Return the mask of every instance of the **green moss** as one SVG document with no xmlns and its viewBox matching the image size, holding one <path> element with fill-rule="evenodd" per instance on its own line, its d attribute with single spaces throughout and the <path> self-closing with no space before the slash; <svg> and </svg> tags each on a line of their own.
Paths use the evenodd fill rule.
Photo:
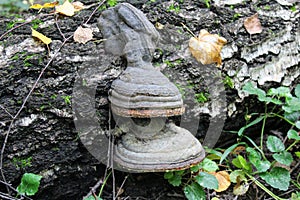
<svg viewBox="0 0 300 200">
<path fill-rule="evenodd" d="M 209 93 L 204 92 L 200 92 L 200 93 L 195 94 L 196 101 L 199 103 L 203 103 L 207 102 L 209 97 Z"/>
</svg>

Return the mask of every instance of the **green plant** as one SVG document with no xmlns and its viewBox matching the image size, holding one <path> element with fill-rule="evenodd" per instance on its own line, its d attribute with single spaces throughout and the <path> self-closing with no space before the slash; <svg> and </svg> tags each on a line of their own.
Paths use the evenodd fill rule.
<svg viewBox="0 0 300 200">
<path fill-rule="evenodd" d="M 39 25 L 43 23 L 43 21 L 39 19 L 36 19 L 31 22 L 32 24 L 32 28 L 36 30 L 38 27 L 39 29 Z"/>
<path fill-rule="evenodd" d="M 204 92 L 200 92 L 200 93 L 195 94 L 196 101 L 199 103 L 204 103 L 208 101 L 209 99 L 209 93 Z"/>
<path fill-rule="evenodd" d="M 31 173 L 27 173 L 23 174 L 20 185 L 17 187 L 17 191 L 22 195 L 33 196 L 38 190 L 42 176 Z"/>
<path fill-rule="evenodd" d="M 228 76 L 226 76 L 223 80 L 223 82 L 226 88 L 227 87 L 231 89 L 235 88 L 234 87 L 234 83 L 233 79 Z"/>
<path fill-rule="evenodd" d="M 267 188 L 256 178 L 254 176 L 261 178 L 269 185 L 274 188 L 285 191 L 288 189 L 291 181 L 290 172 L 285 168 L 289 167 L 293 160 L 293 156 L 290 151 L 300 140 L 299 131 L 300 133 L 300 123 L 299 119 L 300 115 L 300 84 L 297 85 L 293 95 L 288 87 L 271 88 L 267 93 L 265 91 L 255 87 L 249 82 L 244 85 L 243 89 L 246 93 L 257 96 L 258 100 L 265 103 L 265 113 L 254 113 L 249 115 L 247 124 L 238 131 L 237 132 L 240 141 L 243 137 L 250 143 L 252 147 L 246 143 L 238 143 L 233 145 L 224 152 L 220 160 L 220 164 L 237 146 L 242 145 L 246 146 L 246 151 L 244 156 L 240 155 L 233 159 L 232 163 L 237 169 L 231 173 L 231 181 L 240 185 L 240 181 L 247 183 L 248 179 L 252 181 L 258 186 L 274 198 L 279 200 L 282 199 L 273 193 Z M 287 147 L 281 139 L 276 136 L 270 135 L 268 136 L 265 144 L 271 157 L 267 158 L 263 150 L 266 120 L 275 117 L 291 125 L 290 129 L 287 133 L 287 138 L 291 144 Z M 244 133 L 249 127 L 260 124 L 261 124 L 260 144 L 258 145 L 249 137 Z M 254 116 L 258 116 L 254 120 L 250 121 Z M 278 110 L 278 112 L 274 112 L 274 110 Z M 296 183 L 299 185 L 298 179 Z M 274 164 L 279 163 L 279 166 Z"/>
<path fill-rule="evenodd" d="M 107 3 L 110 7 L 112 7 L 116 5 L 118 3 L 117 0 L 108 0 Z"/>
<path fill-rule="evenodd" d="M 14 166 L 18 169 L 33 166 L 31 165 L 32 157 L 29 157 L 24 159 L 14 157 L 12 163 L 13 161 Z"/>
<path fill-rule="evenodd" d="M 187 199 L 192 200 L 196 199 L 199 200 L 205 200 L 206 196 L 203 188 L 214 189 L 218 189 L 219 185 L 217 178 L 213 175 L 210 173 L 218 171 L 218 167 L 217 163 L 207 158 L 205 158 L 202 162 L 185 170 L 173 171 L 169 171 L 165 172 L 164 176 L 165 180 L 166 178 L 170 184 L 174 186 L 182 186 L 183 188 L 184 193 L 187 198 Z"/>
<path fill-rule="evenodd" d="M 172 3 L 167 10 L 168 12 L 173 11 L 177 12 L 176 13 L 180 11 L 180 6 L 178 5 L 174 5 L 176 4 Z"/>
<path fill-rule="evenodd" d="M 65 95 L 67 96 L 61 96 L 64 100 L 64 101 L 67 105 L 71 105 L 71 98 L 73 98 L 69 95 Z"/>
<path fill-rule="evenodd" d="M 83 199 L 84 200 L 102 200 L 101 196 L 105 185 L 106 185 L 106 183 L 111 174 L 111 170 L 105 178 L 102 184 L 98 195 L 91 195 Z"/>
<path fill-rule="evenodd" d="M 203 0 L 207 8 L 210 8 L 210 0 Z"/>
</svg>

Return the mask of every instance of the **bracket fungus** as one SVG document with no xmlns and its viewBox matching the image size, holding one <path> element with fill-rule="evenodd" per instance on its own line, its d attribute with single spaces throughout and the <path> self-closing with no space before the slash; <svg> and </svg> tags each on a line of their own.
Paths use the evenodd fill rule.
<svg viewBox="0 0 300 200">
<path fill-rule="evenodd" d="M 178 116 L 184 113 L 184 107 L 182 98 L 180 93 L 176 86 L 172 83 L 159 71 L 154 69 L 151 62 L 154 50 L 159 39 L 159 34 L 143 13 L 138 9 L 127 3 L 121 3 L 114 7 L 104 11 L 98 20 L 98 24 L 105 39 L 104 43 L 106 52 L 118 56 L 122 56 L 126 58 L 127 62 L 127 67 L 123 73 L 117 79 L 113 81 L 109 94 L 110 105 L 117 128 L 121 129 L 122 133 L 114 148 L 114 166 L 118 166 L 119 169 L 132 172 L 152 172 L 186 168 L 201 161 L 205 155 L 204 151 L 200 143 L 189 131 L 177 126 L 166 118 L 173 116 Z"/>
</svg>

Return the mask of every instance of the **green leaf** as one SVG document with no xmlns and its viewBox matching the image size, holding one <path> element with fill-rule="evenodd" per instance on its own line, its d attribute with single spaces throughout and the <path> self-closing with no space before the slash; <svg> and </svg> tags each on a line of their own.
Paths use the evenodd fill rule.
<svg viewBox="0 0 300 200">
<path fill-rule="evenodd" d="M 206 200 L 206 196 L 204 191 L 202 187 L 198 184 L 195 182 L 193 182 L 193 183 L 184 187 L 184 193 L 187 199 L 190 200 Z"/>
<path fill-rule="evenodd" d="M 288 166 L 292 163 L 293 159 L 293 158 L 291 153 L 286 151 L 281 151 L 283 152 L 277 153 L 272 155 L 273 158 L 280 163 Z"/>
<path fill-rule="evenodd" d="M 297 121 L 295 124 L 295 125 L 299 130 L 300 128 L 300 121 Z"/>
<path fill-rule="evenodd" d="M 291 200 L 300 200 L 300 192 L 295 192 L 297 193 L 292 193 L 291 198 Z"/>
<path fill-rule="evenodd" d="M 276 188 L 285 191 L 288 189 L 290 181 L 291 180 L 289 171 L 287 169 L 279 167 L 273 167 L 270 172 L 266 172 L 260 175 L 260 177 L 264 180 L 271 186 L 274 188 Z"/>
<path fill-rule="evenodd" d="M 243 166 L 241 167 L 249 171 L 250 169 L 251 171 L 251 165 L 250 167 L 249 163 L 244 159 L 245 158 L 240 155 L 237 156 L 239 157 L 237 157 L 240 162 L 240 164 Z"/>
<path fill-rule="evenodd" d="M 238 143 L 234 144 L 225 150 L 221 157 L 219 164 L 221 164 L 226 158 L 237 146 L 242 145 L 247 143 L 242 142 L 240 143 Z"/>
<path fill-rule="evenodd" d="M 267 148 L 272 152 L 280 152 L 285 150 L 285 147 L 283 143 L 278 137 L 274 136 L 269 136 L 267 140 Z"/>
<path fill-rule="evenodd" d="M 238 158 L 236 157 L 237 158 L 232 159 L 232 164 L 236 167 L 242 169 L 243 167 Z"/>
<path fill-rule="evenodd" d="M 296 112 L 292 112 L 292 113 L 285 112 L 284 115 L 285 118 L 292 122 L 296 122 L 300 117 L 300 111 Z"/>
<path fill-rule="evenodd" d="M 218 166 L 216 162 L 206 158 L 200 163 L 200 167 L 206 171 L 211 172 L 216 172 L 214 171 L 218 170 Z"/>
<path fill-rule="evenodd" d="M 23 174 L 20 185 L 17 188 L 17 190 L 20 194 L 30 196 L 34 195 L 38 190 L 42 176 L 31 173 L 26 173 L 24 174 Z"/>
<path fill-rule="evenodd" d="M 238 136 L 242 136 L 242 135 L 245 130 L 246 129 L 258 123 L 264 119 L 265 117 L 266 116 L 261 116 L 257 118 L 245 126 L 241 128 L 238 132 Z"/>
<path fill-rule="evenodd" d="M 288 131 L 287 135 L 289 139 L 300 140 L 300 136 L 299 136 L 298 132 L 292 129 Z"/>
<path fill-rule="evenodd" d="M 270 102 L 275 104 L 278 105 L 284 104 L 281 102 L 283 101 L 281 101 L 278 99 L 269 97 L 261 96 L 262 97 L 258 97 L 258 100 L 262 102 L 265 102 L 270 103 Z"/>
<path fill-rule="evenodd" d="M 174 173 L 172 177 L 168 179 L 168 181 L 171 185 L 175 186 L 179 186 L 181 184 L 182 176 L 175 173 Z"/>
<path fill-rule="evenodd" d="M 250 162 L 254 165 L 258 172 L 265 172 L 270 168 L 271 164 L 268 160 L 262 160 L 261 158 L 261 154 L 254 149 L 249 147 L 245 149 L 247 150 L 246 151 L 250 154 L 249 155 L 248 157 Z"/>
<path fill-rule="evenodd" d="M 295 94 L 299 99 L 300 97 L 300 84 L 297 84 L 297 85 L 295 89 Z"/>
<path fill-rule="evenodd" d="M 296 154 L 295 155 L 299 158 L 300 158 L 300 152 L 299 151 L 294 153 Z"/>
<path fill-rule="evenodd" d="M 242 90 L 250 94 L 253 94 L 259 96 L 257 97 L 262 97 L 266 96 L 266 95 L 265 91 L 262 90 L 253 86 L 251 82 L 247 82 L 243 87 Z"/>
<path fill-rule="evenodd" d="M 200 186 L 210 189 L 218 189 L 218 181 L 215 176 L 212 175 L 205 172 L 200 172 L 195 178 L 195 179 Z"/>
<path fill-rule="evenodd" d="M 239 176 L 240 181 L 247 181 L 247 179 L 245 175 L 245 172 L 242 170 L 235 170 L 231 172 L 230 175 L 230 181 L 233 183 L 237 183 L 237 179 Z"/>
<path fill-rule="evenodd" d="M 287 112 L 290 113 L 298 111 L 300 111 L 300 98 L 293 97 L 291 98 L 286 101 L 287 105 L 283 106 L 282 109 Z"/>
<path fill-rule="evenodd" d="M 91 195 L 88 197 L 83 199 L 86 200 L 95 200 L 95 197 Z M 102 200 L 102 198 L 98 197 L 97 196 L 97 200 Z"/>
<path fill-rule="evenodd" d="M 292 97 L 291 92 L 290 94 L 290 89 L 287 87 L 280 86 L 282 87 L 275 88 L 271 88 L 268 92 L 267 94 L 270 96 L 286 97 Z"/>
<path fill-rule="evenodd" d="M 165 171 L 164 176 L 165 179 L 169 179 L 173 177 L 174 175 L 173 171 L 168 171 L 170 172 L 166 172 Z"/>
</svg>

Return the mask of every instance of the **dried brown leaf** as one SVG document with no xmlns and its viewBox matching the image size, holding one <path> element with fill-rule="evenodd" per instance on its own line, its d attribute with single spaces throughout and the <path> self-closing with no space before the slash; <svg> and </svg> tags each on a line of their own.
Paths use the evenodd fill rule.
<svg viewBox="0 0 300 200">
<path fill-rule="evenodd" d="M 74 11 L 77 12 L 81 10 L 86 8 L 86 7 L 82 2 L 76 1 L 77 2 L 72 2 L 73 8 L 74 6 Z"/>
<path fill-rule="evenodd" d="M 214 190 L 217 192 L 221 192 L 224 191 L 228 189 L 231 183 L 230 180 L 230 176 L 227 171 L 220 171 L 216 172 L 210 172 L 211 174 L 215 176 L 218 181 L 219 185 L 218 189 Z"/>
<path fill-rule="evenodd" d="M 262 31 L 262 26 L 258 17 L 258 13 L 255 14 L 249 17 L 244 20 L 244 26 L 248 33 L 252 35 L 253 34 L 261 33 Z"/>
<path fill-rule="evenodd" d="M 249 188 L 249 184 L 246 182 L 242 182 L 238 176 L 237 179 L 237 183 L 234 187 L 233 192 L 233 194 L 238 195 L 244 195 L 246 192 L 247 194 L 247 192 Z"/>
<path fill-rule="evenodd" d="M 93 38 L 93 34 L 92 33 L 93 31 L 89 28 L 84 28 L 81 26 L 79 26 L 74 33 L 74 37 L 73 37 L 75 42 L 82 43 L 84 44 L 89 41 Z"/>
<path fill-rule="evenodd" d="M 223 45 L 227 43 L 227 40 L 223 37 L 221 37 L 216 34 L 211 34 L 207 31 L 203 29 L 204 30 L 201 30 L 198 37 L 192 37 L 189 42 L 189 48 L 192 54 L 196 59 L 197 61 L 203 63 L 201 64 L 206 64 L 217 63 L 217 66 L 220 66 L 222 63 L 222 59 L 220 53 L 223 46 Z"/>
</svg>

